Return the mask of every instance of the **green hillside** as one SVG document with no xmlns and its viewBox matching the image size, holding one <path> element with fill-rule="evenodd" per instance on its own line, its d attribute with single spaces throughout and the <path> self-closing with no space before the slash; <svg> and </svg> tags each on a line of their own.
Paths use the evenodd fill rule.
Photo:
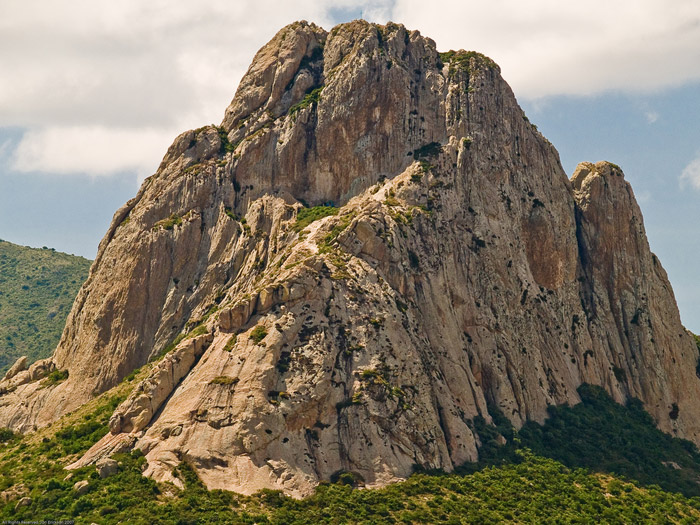
<svg viewBox="0 0 700 525">
<path fill-rule="evenodd" d="M 536 454 L 554 459 L 571 468 L 584 468 L 631 479 L 642 485 L 658 485 L 664 490 L 682 493 L 688 496 L 700 497 L 700 453 L 692 442 L 676 438 L 657 429 L 653 420 L 638 400 L 632 399 L 624 406 L 615 403 L 602 388 L 584 384 L 578 390 L 582 402 L 572 407 L 564 406 L 549 407 L 549 416 L 543 426 L 530 421 L 516 433 L 505 417 L 496 417 L 497 428 L 487 426 L 478 417 L 473 423 L 484 444 L 480 452 L 483 460 L 492 464 L 502 464 L 517 461 L 517 450 L 525 446 Z M 499 433 L 508 439 L 506 446 L 500 446 L 498 440 Z"/>
<path fill-rule="evenodd" d="M 317 524 L 370 523 L 376 524 L 547 523 L 667 523 L 688 524 L 700 522 L 700 498 L 683 495 L 678 490 L 695 494 L 695 488 L 686 484 L 692 476 L 680 476 L 680 486 L 665 490 L 654 483 L 671 486 L 676 481 L 657 468 L 667 461 L 679 461 L 686 469 L 698 471 L 698 453 L 692 444 L 660 434 L 636 402 L 627 407 L 615 404 L 601 389 L 585 386 L 580 390 L 584 402 L 572 408 L 556 409 L 544 426 L 532 424 L 524 431 L 516 432 L 499 420 L 496 428 L 474 420 L 473 425 L 483 436 L 485 462 L 466 465 L 456 473 L 417 473 L 407 480 L 381 489 L 359 490 L 352 486 L 358 479 L 349 473 L 338 476 L 338 482 L 321 484 L 314 494 L 300 501 L 266 489 L 251 497 L 218 490 L 208 492 L 185 461 L 176 472 L 184 484 L 184 490 L 142 476 L 145 459 L 140 452 L 115 455 L 120 471 L 101 480 L 92 466 L 76 470 L 68 478 L 63 466 L 73 461 L 108 431 L 107 422 L 114 408 L 148 372 L 149 365 L 126 381 L 48 428 L 22 438 L 0 429 L 0 492 L 11 495 L 9 501 L 0 504 L 0 518 L 11 521 L 75 519 L 77 523 L 192 524 L 198 523 Z M 639 469 L 622 467 L 626 477 L 612 473 L 619 469 L 614 461 L 636 450 L 639 455 Z M 498 430 L 507 434 L 508 445 L 496 448 L 493 438 Z M 542 455 L 566 455 L 566 449 L 582 453 L 564 459 L 569 465 Z M 606 419 L 611 429 L 590 440 Z M 86 492 L 78 494 L 73 485 L 86 481 Z M 593 428 L 579 439 L 572 439 L 589 425 Z M 577 468 L 580 461 L 588 464 L 590 468 Z M 524 441 L 535 446 L 533 450 L 523 445 Z"/>
<path fill-rule="evenodd" d="M 87 277 L 91 261 L 81 257 L 65 254 L 48 248 L 37 249 L 20 246 L 0 240 L 0 377 L 21 355 L 28 355 L 30 363 L 50 355 L 58 342 L 70 309 L 80 287 Z"/>
</svg>

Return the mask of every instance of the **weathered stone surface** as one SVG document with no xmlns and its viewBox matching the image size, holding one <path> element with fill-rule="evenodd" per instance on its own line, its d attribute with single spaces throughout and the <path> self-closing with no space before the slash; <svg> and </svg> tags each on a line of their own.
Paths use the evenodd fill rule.
<svg viewBox="0 0 700 525">
<path fill-rule="evenodd" d="M 4 377 L 5 380 L 9 380 L 18 374 L 18 373 L 27 369 L 27 360 L 28 360 L 27 356 L 21 356 L 10 368 L 7 372 Z"/>
<path fill-rule="evenodd" d="M 96 464 L 96 470 L 100 478 L 105 478 L 115 474 L 118 472 L 119 468 L 118 462 L 110 458 L 104 458 L 99 460 Z"/>
<path fill-rule="evenodd" d="M 86 452 L 80 459 L 65 467 L 68 470 L 78 469 L 91 464 L 95 464 L 104 458 L 109 458 L 112 454 L 128 452 L 132 450 L 137 440 L 136 435 L 124 433 L 114 434 L 109 432 Z"/>
<path fill-rule="evenodd" d="M 83 481 L 79 481 L 74 484 L 73 489 L 78 495 L 82 495 L 87 493 L 89 489 L 89 482 L 86 480 L 81 480 Z"/>
<path fill-rule="evenodd" d="M 0 502 L 4 504 L 17 499 L 21 498 L 23 495 L 28 493 L 27 487 L 23 484 L 18 484 L 0 492 Z"/>
<path fill-rule="evenodd" d="M 28 506 L 32 504 L 32 499 L 29 497 L 22 497 L 17 503 L 15 508 L 17 509 L 24 506 Z"/>
<path fill-rule="evenodd" d="M 371 487 L 408 476 L 415 464 L 448 470 L 477 457 L 481 442 L 471 422 L 479 414 L 489 422 L 496 407 L 518 427 L 528 420 L 544 421 L 547 405 L 579 402 L 576 388 L 583 382 L 601 385 L 618 401 L 638 396 L 662 429 L 700 444 L 700 380 L 694 375 L 698 357 L 692 338 L 683 329 L 667 277 L 647 243 L 640 211 L 620 169 L 610 163 L 581 164 L 569 181 L 551 144 L 528 122 L 495 63 L 473 52 L 439 56 L 431 40 L 397 25 L 375 26 L 358 20 L 327 32 L 304 22 L 285 27 L 257 54 L 219 128 L 207 127 L 177 136 L 156 174 L 145 181 L 137 196 L 116 213 L 50 365 L 70 373 L 65 383 L 45 388 L 31 379 L 7 389 L 0 399 L 0 425 L 24 431 L 47 423 L 113 385 L 157 355 L 184 330 L 205 323 L 210 335 L 184 341 L 165 357 L 113 415 L 110 433 L 73 466 L 101 461 L 116 450 L 138 446 L 149 461 L 145 474 L 180 484 L 171 471 L 186 460 L 208 486 L 248 493 L 266 487 L 301 496 L 341 469 L 359 473 Z M 338 214 L 315 221 L 300 232 L 295 220 L 302 205 L 337 204 Z"/>
<path fill-rule="evenodd" d="M 192 367 L 214 338 L 210 333 L 185 340 L 173 351 L 167 355 L 154 367 L 148 377 L 144 380 L 133 390 L 131 394 L 116 410 L 110 419 L 109 425 L 111 434 L 128 433 L 137 432 L 146 427 L 162 404 L 171 394 L 181 379 L 187 375 Z"/>
</svg>

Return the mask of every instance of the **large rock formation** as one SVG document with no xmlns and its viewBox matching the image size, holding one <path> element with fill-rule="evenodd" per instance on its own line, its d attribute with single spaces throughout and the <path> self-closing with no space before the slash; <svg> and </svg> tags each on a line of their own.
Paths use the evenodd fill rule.
<svg viewBox="0 0 700 525">
<path fill-rule="evenodd" d="M 415 465 L 446 469 L 477 458 L 480 441 L 470 420 L 498 408 L 516 425 L 545 418 L 547 405 L 578 402 L 576 389 L 583 381 L 603 386 L 617 401 L 638 396 L 663 430 L 700 443 L 700 382 L 695 373 L 698 356 L 691 336 L 683 329 L 666 274 L 648 246 L 639 209 L 619 167 L 608 163 L 581 164 L 569 181 L 551 144 L 529 123 L 493 61 L 472 52 L 438 54 L 433 41 L 398 25 L 377 26 L 359 20 L 327 31 L 303 22 L 283 28 L 255 57 L 220 125 L 180 134 L 155 175 L 145 181 L 137 196 L 116 213 L 51 362 L 41 370 L 69 370 L 68 380 L 55 384 L 34 380 L 28 371 L 0 384 L 0 425 L 25 431 L 43 425 L 112 386 L 163 351 L 179 335 L 169 355 L 113 414 L 110 433 L 78 465 L 135 445 L 149 460 L 147 475 L 176 482 L 171 469 L 183 460 L 191 464 L 208 486 L 248 493 L 267 486 L 300 496 L 338 471 L 354 471 L 372 486 L 407 476 Z M 302 211 L 305 207 L 324 204 L 337 207 Z"/>
</svg>

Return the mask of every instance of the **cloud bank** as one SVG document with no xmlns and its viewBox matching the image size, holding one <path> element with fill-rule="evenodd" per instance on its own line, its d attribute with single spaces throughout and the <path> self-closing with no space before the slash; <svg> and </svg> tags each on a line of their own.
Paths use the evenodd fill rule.
<svg viewBox="0 0 700 525">
<path fill-rule="evenodd" d="M 611 90 L 636 92 L 656 90 L 700 79 L 700 3 L 694 0 L 675 0 L 671 3 L 658 0 L 589 0 L 585 2 L 558 2 L 550 0 L 441 1 L 438 7 L 422 0 L 397 0 L 392 16 L 408 26 L 417 27 L 436 40 L 439 49 L 466 48 L 486 53 L 501 66 L 504 75 L 519 97 L 531 99 L 555 95 L 592 95 Z"/>
<path fill-rule="evenodd" d="M 83 174 L 93 177 L 105 176 L 123 172 L 135 172 L 140 182 L 154 172 L 153 164 L 158 155 L 163 155 L 177 133 L 176 130 L 137 128 L 110 128 L 102 126 L 78 126 L 74 127 L 54 127 L 26 132 L 13 153 L 11 166 L 13 170 L 21 172 L 43 172 L 61 175 Z"/>
<path fill-rule="evenodd" d="M 698 156 L 685 167 L 682 173 L 681 178 L 681 186 L 685 186 L 689 185 L 696 190 L 700 190 L 700 156 Z"/>
<path fill-rule="evenodd" d="M 656 0 L 590 1 L 576 4 L 546 0 L 445 1 L 428 3 L 423 0 L 299 0 L 289 4 L 268 0 L 211 0 L 207 3 L 124 0 L 118 2 L 102 0 L 4 2 L 0 22 L 0 67 L 4 73 L 0 86 L 0 124 L 27 130 L 14 152 L 11 168 L 18 172 L 87 173 L 96 176 L 134 170 L 145 176 L 155 170 L 169 142 L 182 130 L 219 122 L 255 52 L 283 26 L 303 18 L 330 29 L 339 19 L 359 16 L 382 23 L 392 19 L 435 39 L 440 49 L 462 48 L 480 50 L 496 60 L 519 97 L 533 100 L 554 95 L 593 95 L 609 90 L 649 91 L 700 79 L 700 4 L 694 0 L 674 0 L 673 5 Z"/>
</svg>

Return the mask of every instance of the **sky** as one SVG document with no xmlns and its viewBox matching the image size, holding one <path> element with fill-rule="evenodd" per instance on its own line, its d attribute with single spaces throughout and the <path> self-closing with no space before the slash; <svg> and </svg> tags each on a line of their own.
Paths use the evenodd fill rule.
<svg viewBox="0 0 700 525">
<path fill-rule="evenodd" d="M 303 0 L 288 2 L 211 0 L 201 3 L 172 0 L 52 0 L 0 0 L 0 193 L 0 238 L 23 245 L 46 246 L 92 258 L 115 210 L 135 194 L 141 181 L 155 171 L 169 144 L 181 131 L 219 122 L 255 52 L 284 25 L 303 18 L 327 28 L 360 17 L 379 23 L 395 21 L 434 39 L 439 50 L 462 49 L 482 51 L 496 61 L 530 119 L 559 150 L 565 171 L 570 174 L 579 161 L 609 160 L 621 166 L 632 185 L 643 212 L 651 246 L 670 276 L 685 326 L 700 333 L 700 285 L 697 280 L 700 245 L 697 204 L 700 193 L 700 3 L 695 0 L 590 0 L 576 3 L 551 0 L 432 0 L 332 0 Z"/>
</svg>

